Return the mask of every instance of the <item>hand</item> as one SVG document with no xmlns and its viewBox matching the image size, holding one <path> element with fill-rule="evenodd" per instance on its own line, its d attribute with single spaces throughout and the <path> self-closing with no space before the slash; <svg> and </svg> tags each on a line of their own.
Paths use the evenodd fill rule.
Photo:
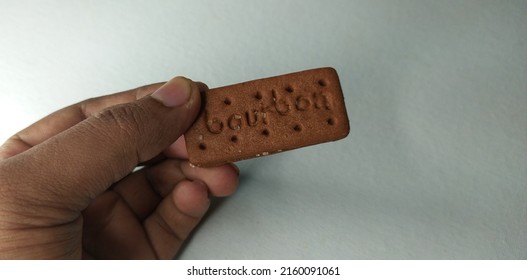
<svg viewBox="0 0 527 280">
<path fill-rule="evenodd" d="M 194 121 L 200 109 L 200 91 L 207 90 L 206 85 L 178 77 L 165 84 L 156 84 L 107 96 L 87 100 L 55 112 L 13 136 L 0 149 L 0 258 L 18 259 L 85 258 L 142 259 L 173 258 L 181 245 L 206 212 L 209 205 L 209 195 L 224 196 L 234 193 L 238 182 L 238 170 L 233 164 L 212 168 L 192 167 L 187 160 L 188 156 L 182 135 Z M 133 172 L 138 165 L 145 167 Z"/>
</svg>

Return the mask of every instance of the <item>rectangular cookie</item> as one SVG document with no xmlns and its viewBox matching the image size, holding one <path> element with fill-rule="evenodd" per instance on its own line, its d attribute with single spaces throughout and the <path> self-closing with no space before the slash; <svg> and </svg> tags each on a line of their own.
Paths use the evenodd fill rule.
<svg viewBox="0 0 527 280">
<path fill-rule="evenodd" d="M 196 166 L 205 167 L 217 166 L 227 163 L 271 154 L 344 138 L 349 134 L 349 124 L 342 91 L 336 71 L 330 67 L 308 70 L 211 89 L 202 95 L 203 106 L 200 114 L 189 130 L 185 133 L 185 137 L 190 163 Z"/>
</svg>

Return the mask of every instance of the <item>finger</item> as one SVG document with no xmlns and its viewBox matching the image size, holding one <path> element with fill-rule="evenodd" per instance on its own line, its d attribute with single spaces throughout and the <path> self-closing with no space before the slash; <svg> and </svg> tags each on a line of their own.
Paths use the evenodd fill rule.
<svg viewBox="0 0 527 280">
<path fill-rule="evenodd" d="M 187 161 L 171 159 L 148 167 L 133 173 L 122 180 L 115 185 L 112 190 L 119 194 L 136 215 L 138 219 L 142 220 L 153 212 L 163 197 L 165 197 L 171 193 L 176 185 L 182 181 L 189 180 L 194 180 L 203 182 L 207 187 L 207 191 L 213 195 L 218 196 L 230 195 L 236 190 L 238 182 L 238 171 L 236 166 L 231 164 L 215 168 L 204 168 L 192 169 L 192 173 L 188 173 L 188 170 L 183 166 L 189 166 Z"/>
<path fill-rule="evenodd" d="M 163 154 L 168 157 L 184 159 L 188 159 L 188 152 L 186 148 L 186 144 L 183 136 L 179 138 L 178 139 L 178 140 L 163 151 Z M 200 93 L 201 96 L 203 97 L 206 91 L 210 90 L 209 89 L 207 85 L 201 82 L 195 82 L 198 86 Z"/>
<path fill-rule="evenodd" d="M 117 193 L 128 206 L 138 220 L 142 221 L 154 211 L 158 204 L 162 201 L 163 197 L 158 194 L 151 185 L 144 169 L 131 174 L 114 185 L 111 190 Z"/>
<path fill-rule="evenodd" d="M 57 208 L 64 207 L 68 210 L 80 211 L 86 207 L 91 199 L 97 196 L 112 184 L 131 172 L 136 165 L 154 157 L 179 137 L 192 123 L 198 114 L 200 106 L 200 95 L 196 84 L 184 78 L 174 78 L 151 95 L 134 102 L 113 106 L 95 115 L 23 153 L 4 161 L 5 167 L 1 170 L 13 174 L 24 172 L 32 175 L 31 177 L 23 176 L 17 177 L 12 187 L 29 195 L 37 197 L 45 205 L 53 205 Z M 40 182 L 34 182 L 36 177 Z"/>
<path fill-rule="evenodd" d="M 196 83 L 198 86 L 199 90 L 202 96 L 207 90 L 208 92 L 209 88 L 205 83 L 204 83 L 200 81 L 196 81 Z"/>
<path fill-rule="evenodd" d="M 171 194 L 164 199 L 156 210 L 145 220 L 144 225 L 145 231 L 156 254 L 159 258 L 164 259 L 173 258 L 182 244 L 187 238 L 191 232 L 199 222 L 207 210 L 210 204 L 208 197 L 207 187 L 198 181 L 182 181 L 176 187 Z"/>
<path fill-rule="evenodd" d="M 186 180 L 195 180 L 202 181 L 208 187 L 208 191 L 214 196 L 226 196 L 235 192 L 238 184 L 239 170 L 234 164 L 227 164 L 219 167 L 207 168 L 191 167 L 188 161 L 178 160 L 167 160 L 157 165 L 141 170 L 146 178 L 146 180 L 150 185 L 154 192 L 164 197 L 170 193 L 175 185 L 181 181 Z M 127 191 L 123 188 L 121 194 L 125 196 Z"/>
<path fill-rule="evenodd" d="M 163 151 L 163 155 L 167 157 L 173 158 L 184 159 L 188 159 L 188 153 L 184 136 L 182 135 L 173 143 Z"/>
<path fill-rule="evenodd" d="M 0 160 L 5 159 L 25 151 L 32 147 L 41 143 L 46 140 L 71 127 L 106 108 L 116 105 L 135 101 L 152 93 L 165 83 L 156 83 L 134 89 L 100 97 L 88 99 L 73 105 L 69 106 L 51 114 L 12 136 L 0 147 Z M 208 86 L 201 82 L 196 82 L 199 90 L 202 93 L 208 90 Z M 177 149 L 171 152 L 179 155 L 180 150 L 186 156 L 186 149 L 182 149 L 177 146 Z"/>
<path fill-rule="evenodd" d="M 84 221 L 83 230 L 83 249 L 87 252 L 86 256 L 93 258 L 106 259 L 156 259 L 155 253 L 149 245 L 148 237 L 145 232 L 142 225 L 136 218 L 125 203 L 120 199 L 117 193 L 109 191 L 96 198 L 83 212 Z"/>
<path fill-rule="evenodd" d="M 209 190 L 212 195 L 220 197 L 231 195 L 235 191 L 238 184 L 239 174 L 239 170 L 237 166 L 233 164 L 228 164 L 216 167 L 203 168 L 192 165 L 187 161 L 185 161 L 180 163 L 181 170 L 189 180 L 201 180 L 207 185 Z"/>
<path fill-rule="evenodd" d="M 9 138 L 0 148 L 0 159 L 5 159 L 25 151 L 34 146 L 39 144 L 65 130 L 73 126 L 96 113 L 111 106 L 132 102 L 152 93 L 164 83 L 157 83 L 130 90 L 96 98 L 89 99 L 67 107 L 55 112 L 33 124 Z"/>
</svg>

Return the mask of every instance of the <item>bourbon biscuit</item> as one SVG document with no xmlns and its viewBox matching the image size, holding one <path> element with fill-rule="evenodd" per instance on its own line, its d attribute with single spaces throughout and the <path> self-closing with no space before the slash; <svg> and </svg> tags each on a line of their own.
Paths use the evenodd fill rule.
<svg viewBox="0 0 527 280">
<path fill-rule="evenodd" d="M 320 143 L 339 140 L 347 136 L 349 132 L 349 123 L 337 72 L 332 68 L 320 68 L 255 80 L 209 90 L 202 95 L 203 107 L 197 119 L 185 134 L 185 137 L 190 163 L 196 166 L 209 167 L 251 158 L 258 157 Z"/>
</svg>

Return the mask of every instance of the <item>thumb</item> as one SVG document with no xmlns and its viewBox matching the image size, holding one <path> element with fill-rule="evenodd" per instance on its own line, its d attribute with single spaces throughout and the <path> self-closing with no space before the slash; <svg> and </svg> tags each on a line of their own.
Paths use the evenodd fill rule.
<svg viewBox="0 0 527 280">
<path fill-rule="evenodd" d="M 29 194 L 33 197 L 37 196 L 40 202 L 77 211 L 84 209 L 94 197 L 105 191 L 112 184 L 129 174 L 138 164 L 154 157 L 172 143 L 188 129 L 198 115 L 201 103 L 198 85 L 190 80 L 182 77 L 176 77 L 165 84 L 152 94 L 134 102 L 117 105 L 106 109 L 20 155 L 14 158 L 9 165 L 13 172 L 23 172 L 31 176 L 19 176 L 23 182 L 16 183 L 17 191 L 28 191 L 23 194 Z"/>
</svg>

